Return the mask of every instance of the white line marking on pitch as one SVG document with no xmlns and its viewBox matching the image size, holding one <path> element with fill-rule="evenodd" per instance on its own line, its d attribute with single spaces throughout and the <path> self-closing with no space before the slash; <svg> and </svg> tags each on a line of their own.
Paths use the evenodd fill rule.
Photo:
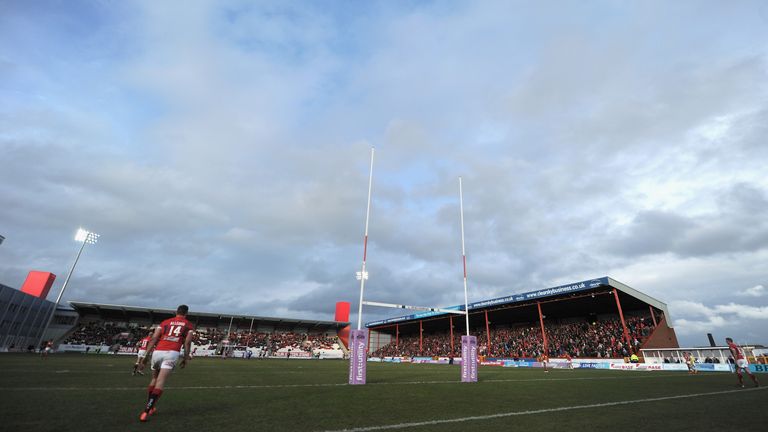
<svg viewBox="0 0 768 432">
<path fill-rule="evenodd" d="M 583 405 L 561 407 L 533 410 L 501 413 L 479 416 L 474 416 L 458 418 L 396 424 L 353 428 L 349 429 L 329 430 L 322 432 L 363 432 L 384 430 L 391 429 L 403 429 L 452 423 L 487 420 L 491 419 L 518 416 L 557 412 L 568 411 L 582 409 L 599 408 L 623 405 L 670 400 L 738 393 L 749 391 L 763 390 L 766 387 L 758 388 L 732 390 L 671 396 L 631 400 Z"/>
<path fill-rule="evenodd" d="M 234 385 L 212 386 L 169 386 L 165 389 L 174 390 L 206 390 L 229 389 L 252 389 L 285 388 L 332 387 L 348 386 L 347 382 L 342 383 L 293 384 Z M 478 383 L 496 383 L 529 382 L 599 380 L 668 378 L 684 378 L 689 379 L 691 375 L 653 375 L 630 377 L 625 376 L 601 377 L 555 378 L 509 379 L 483 380 Z M 133 391 L 140 390 L 145 391 L 147 387 L 139 387 L 0 387 L 0 391 L 20 390 L 25 391 Z M 367 386 L 417 385 L 432 384 L 453 384 L 466 385 L 458 381 L 451 381 L 423 381 L 368 383 Z"/>
</svg>

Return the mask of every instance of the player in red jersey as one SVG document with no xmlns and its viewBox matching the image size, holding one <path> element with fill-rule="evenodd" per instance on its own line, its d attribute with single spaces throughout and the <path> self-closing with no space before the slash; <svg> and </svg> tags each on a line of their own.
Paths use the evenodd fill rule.
<svg viewBox="0 0 768 432">
<path fill-rule="evenodd" d="M 748 363 L 743 348 L 735 344 L 731 338 L 726 338 L 726 341 L 731 354 L 735 361 L 736 373 L 739 381 L 739 385 L 743 388 L 744 387 L 743 380 L 743 376 L 741 372 L 743 369 L 748 374 L 754 383 L 755 387 L 759 386 L 758 380 L 749 370 Z"/>
<path fill-rule="evenodd" d="M 547 369 L 548 361 L 548 355 L 545 353 L 543 353 L 540 357 L 540 359 L 539 359 L 543 366 L 544 370 L 544 372 L 548 373 L 550 371 Z"/>
<path fill-rule="evenodd" d="M 137 357 L 132 374 L 133 375 L 140 374 L 138 375 L 143 375 L 144 363 L 144 359 L 147 355 L 147 347 L 152 338 L 154 332 L 152 329 L 147 336 L 141 339 L 137 345 L 138 348 Z"/>
<path fill-rule="evenodd" d="M 179 363 L 180 368 L 184 368 L 190 359 L 190 347 L 194 334 L 194 325 L 185 318 L 188 312 L 188 306 L 180 305 L 177 309 L 175 317 L 163 321 L 155 331 L 147 347 L 148 352 L 154 348 L 151 358 L 152 379 L 148 388 L 148 398 L 145 409 L 140 415 L 140 421 L 146 422 L 149 416 L 156 412 L 155 405 L 162 394 L 165 382 L 175 367 L 179 357 L 182 345 L 184 349 L 184 356 Z"/>
</svg>

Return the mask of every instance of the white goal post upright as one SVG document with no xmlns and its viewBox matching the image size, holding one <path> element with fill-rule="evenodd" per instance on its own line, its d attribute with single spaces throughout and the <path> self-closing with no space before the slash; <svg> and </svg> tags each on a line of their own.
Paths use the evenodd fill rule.
<svg viewBox="0 0 768 432">
<path fill-rule="evenodd" d="M 357 278 L 360 280 L 360 298 L 358 314 L 357 330 L 361 330 L 362 320 L 362 311 L 364 291 L 365 282 L 368 277 L 366 270 L 367 250 L 369 223 L 371 201 L 374 154 L 375 149 L 372 146 L 371 151 L 371 155 L 369 176 L 368 191 L 366 215 L 364 237 L 364 250 L 361 271 Z"/>
<path fill-rule="evenodd" d="M 470 336 L 468 304 L 467 270 L 465 244 L 464 227 L 463 193 L 462 182 L 462 178 L 460 175 L 459 181 L 460 220 L 461 232 L 462 261 L 463 265 L 463 278 L 465 305 L 464 311 L 465 315 L 466 331 L 466 335 L 462 337 L 462 351 L 461 378 L 462 382 L 477 382 L 478 361 L 477 338 L 474 336 Z"/>
<path fill-rule="evenodd" d="M 460 175 L 459 180 L 459 190 L 460 212 L 461 245 L 462 251 L 463 275 L 463 281 L 465 305 L 465 309 L 466 315 L 465 319 L 466 325 L 466 336 L 470 335 L 468 307 L 468 293 L 466 255 L 465 246 L 464 221 L 463 199 L 462 178 Z"/>
<path fill-rule="evenodd" d="M 366 383 L 368 335 L 362 328 L 362 312 L 365 282 L 368 278 L 366 267 L 368 235 L 371 200 L 374 155 L 375 151 L 372 146 L 371 153 L 367 203 L 365 224 L 363 257 L 361 270 L 357 276 L 360 281 L 360 294 L 358 316 L 357 329 L 351 331 L 349 336 L 350 354 L 349 384 L 357 385 Z"/>
</svg>

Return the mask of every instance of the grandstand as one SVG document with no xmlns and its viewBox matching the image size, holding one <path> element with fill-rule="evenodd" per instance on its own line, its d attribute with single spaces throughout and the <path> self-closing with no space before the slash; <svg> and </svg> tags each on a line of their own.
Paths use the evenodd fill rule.
<svg viewBox="0 0 768 432">
<path fill-rule="evenodd" d="M 609 277 L 604 277 L 555 287 L 476 302 L 469 304 L 471 334 L 478 336 L 479 353 L 485 359 L 537 358 L 544 354 L 550 357 L 597 358 L 623 358 L 641 350 L 678 348 L 677 338 L 671 325 L 666 304 Z M 307 320 L 193 311 L 189 317 L 199 330 L 194 346 L 197 355 L 218 355 L 222 354 L 283 357 L 290 355 L 295 358 L 318 356 L 338 358 L 346 353 L 345 331 L 349 329 L 348 313 L 335 321 Z M 54 338 L 60 351 L 108 351 L 132 353 L 136 342 L 147 333 L 151 326 L 173 316 L 176 311 L 168 309 L 69 301 L 75 316 Z M 453 357 L 459 353 L 464 320 L 447 313 L 430 311 L 366 323 L 369 333 L 369 352 L 372 357 Z M 464 310 L 460 304 L 447 309 Z M 27 295 L 16 291 L 17 297 Z"/>
<path fill-rule="evenodd" d="M 623 358 L 647 348 L 677 348 L 678 344 L 666 304 L 609 277 L 602 277 L 565 285 L 472 303 L 468 304 L 471 333 L 477 335 L 480 354 L 486 358 L 536 358 L 545 354 L 549 357 L 598 358 Z M 443 312 L 426 312 L 366 323 L 369 333 L 369 351 L 375 357 L 453 357 L 459 353 L 461 336 L 464 328 L 463 320 Z M 459 305 L 448 309 L 463 310 L 465 306 Z"/>
<path fill-rule="evenodd" d="M 347 326 L 349 322 L 292 319 L 247 315 L 224 314 L 192 311 L 187 317 L 197 328 L 196 338 L 192 346 L 196 356 L 228 355 L 237 356 L 313 358 L 311 357 L 342 358 L 345 348 L 338 337 L 339 330 Z M 156 308 L 92 303 L 74 301 L 69 303 L 79 316 L 78 322 L 60 339 L 59 351 L 92 351 L 126 353 L 135 353 L 135 345 L 153 326 L 175 315 L 175 310 Z"/>
</svg>

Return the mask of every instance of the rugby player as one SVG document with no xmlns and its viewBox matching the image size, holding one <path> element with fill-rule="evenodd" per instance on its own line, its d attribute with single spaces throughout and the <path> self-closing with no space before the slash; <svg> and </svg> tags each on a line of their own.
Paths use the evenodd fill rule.
<svg viewBox="0 0 768 432">
<path fill-rule="evenodd" d="M 137 345 L 138 349 L 137 355 L 137 359 L 134 365 L 132 375 L 137 375 L 135 374 L 143 375 L 144 363 L 144 359 L 147 354 L 147 347 L 152 338 L 154 331 L 151 329 L 147 336 L 141 339 Z"/>
<path fill-rule="evenodd" d="M 736 373 L 738 378 L 739 384 L 742 388 L 744 387 L 742 371 L 743 370 L 749 375 L 753 382 L 755 387 L 759 386 L 757 378 L 749 370 L 748 363 L 743 348 L 742 348 L 734 343 L 732 338 L 728 337 L 726 341 L 731 354 L 735 361 Z"/>
<path fill-rule="evenodd" d="M 177 309 L 175 317 L 163 321 L 155 331 L 147 347 L 148 353 L 154 348 L 151 357 L 152 378 L 148 387 L 148 399 L 144 410 L 140 415 L 140 422 L 146 422 L 150 415 L 155 414 L 157 401 L 162 394 L 166 380 L 176 366 L 183 345 L 184 355 L 179 363 L 179 367 L 184 368 L 189 360 L 191 351 L 190 347 L 194 334 L 194 325 L 186 319 L 188 309 L 188 305 L 180 305 Z M 145 363 L 149 357 L 145 356 Z"/>
<path fill-rule="evenodd" d="M 47 359 L 47 356 L 52 352 L 53 346 L 53 340 L 50 340 L 45 343 L 44 349 L 41 352 L 41 356 L 43 359 Z"/>
<path fill-rule="evenodd" d="M 695 368 L 695 359 L 690 352 L 684 352 L 684 356 L 685 362 L 687 366 L 689 375 L 690 374 L 696 374 L 697 370 Z"/>
</svg>

